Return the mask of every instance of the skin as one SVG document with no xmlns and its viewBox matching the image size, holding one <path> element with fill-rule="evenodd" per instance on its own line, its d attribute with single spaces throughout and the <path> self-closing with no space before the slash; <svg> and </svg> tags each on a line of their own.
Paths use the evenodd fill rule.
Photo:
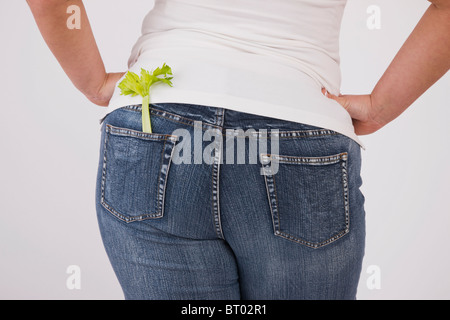
<svg viewBox="0 0 450 320">
<path fill-rule="evenodd" d="M 344 95 L 334 96 L 322 88 L 322 92 L 330 98 L 335 100 L 339 103 L 348 111 L 352 118 L 356 134 L 365 135 L 375 132 L 398 117 L 403 112 L 450 69 L 450 0 L 434 0 L 422 17 L 370 94 L 364 95 Z"/>
<path fill-rule="evenodd" d="M 85 8 L 81 0 L 26 0 L 29 6 L 41 33 L 46 43 L 58 61 L 65 72 L 77 89 L 81 91 L 90 101 L 99 106 L 107 106 L 112 96 L 116 82 L 121 78 L 124 72 L 112 73 L 107 73 L 93 34 L 86 12 Z M 67 26 L 67 20 L 69 16 L 66 9 L 71 5 L 77 5 L 81 10 L 81 29 L 69 29 Z"/>
<path fill-rule="evenodd" d="M 356 135 L 366 135 L 377 131 L 396 118 L 403 112 L 450 69 L 450 0 L 428 0 L 431 4 L 422 17 L 370 94 L 362 95 L 343 95 L 335 96 L 322 89 L 322 93 L 335 100 L 347 110 L 352 117 Z M 117 82 L 125 72 L 111 73 L 106 72 L 101 56 L 94 38 L 82 0 L 26 0 L 29 6 L 42 35 L 48 46 L 74 85 L 92 102 L 100 106 L 107 106 L 112 95 Z M 68 29 L 66 23 L 68 18 L 67 9 L 69 5 L 77 5 L 81 10 L 81 29 Z"/>
</svg>

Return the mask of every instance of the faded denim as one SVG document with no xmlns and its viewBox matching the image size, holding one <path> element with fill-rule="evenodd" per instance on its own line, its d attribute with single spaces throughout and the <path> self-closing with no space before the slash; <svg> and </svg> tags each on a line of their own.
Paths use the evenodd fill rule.
<svg viewBox="0 0 450 320">
<path fill-rule="evenodd" d="M 96 196 L 97 215 L 104 246 L 124 293 L 125 299 L 216 299 L 275 299 L 356 299 L 365 245 L 365 222 L 364 197 L 360 190 L 361 153 L 359 144 L 349 138 L 328 129 L 215 107 L 174 103 L 151 104 L 152 133 L 141 132 L 141 105 L 127 106 L 110 112 L 102 121 Z M 258 134 L 246 137 L 245 151 L 249 154 L 251 138 L 266 144 L 267 150 L 258 153 L 257 162 L 238 163 L 237 147 L 230 149 L 226 142 L 237 137 L 228 134 L 226 129 L 251 129 L 268 131 L 267 138 Z M 212 162 L 194 161 L 195 130 L 218 132 L 224 138 L 211 148 L 211 140 L 199 140 L 204 153 L 212 155 Z M 175 164 L 174 158 L 179 152 L 178 145 L 189 142 L 192 162 Z M 191 134 L 191 141 L 176 135 L 177 129 L 183 129 Z M 268 170 L 272 162 L 277 161 L 277 172 Z M 271 143 L 276 137 L 278 143 L 276 151 Z M 270 131 L 276 129 L 279 135 L 270 136 Z"/>
</svg>

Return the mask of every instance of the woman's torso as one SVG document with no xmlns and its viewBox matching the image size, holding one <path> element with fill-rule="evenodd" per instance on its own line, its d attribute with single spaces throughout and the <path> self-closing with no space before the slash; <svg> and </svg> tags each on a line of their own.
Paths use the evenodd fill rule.
<svg viewBox="0 0 450 320">
<path fill-rule="evenodd" d="M 155 0 L 155 4 L 143 21 L 142 34 L 133 48 L 128 63 L 130 70 L 139 73 L 141 68 L 152 70 L 166 63 L 173 68 L 173 87 L 158 85 L 151 89 L 150 102 L 181 102 L 221 107 L 319 126 L 337 131 L 357 140 L 348 114 L 338 103 L 323 96 L 319 90 L 324 87 L 333 94 L 339 94 L 341 79 L 339 60 L 339 33 L 346 0 L 193 0 Z M 124 97 L 117 88 L 107 112 L 127 104 L 140 103 L 138 98 Z"/>
</svg>

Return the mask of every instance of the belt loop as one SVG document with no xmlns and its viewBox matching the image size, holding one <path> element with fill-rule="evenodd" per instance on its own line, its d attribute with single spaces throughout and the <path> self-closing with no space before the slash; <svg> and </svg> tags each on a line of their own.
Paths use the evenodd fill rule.
<svg viewBox="0 0 450 320">
<path fill-rule="evenodd" d="M 215 107 L 216 118 L 216 122 L 215 124 L 221 127 L 223 127 L 224 121 L 224 108 L 217 107 L 216 109 Z"/>
</svg>

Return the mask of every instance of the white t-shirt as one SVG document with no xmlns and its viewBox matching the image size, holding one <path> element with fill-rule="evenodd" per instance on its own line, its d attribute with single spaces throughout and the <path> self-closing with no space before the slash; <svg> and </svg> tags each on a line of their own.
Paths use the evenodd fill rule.
<svg viewBox="0 0 450 320">
<path fill-rule="evenodd" d="M 322 86 L 335 95 L 339 94 L 341 79 L 339 51 L 339 35 L 342 16 L 347 0 L 155 0 L 155 4 L 143 21 L 142 34 L 133 48 L 128 62 L 129 70 L 139 74 L 142 68 L 152 71 L 165 63 L 171 67 L 173 72 L 172 87 L 159 82 L 150 88 L 150 103 L 187 103 L 218 107 L 312 125 L 336 131 L 349 137 L 361 144 L 354 131 L 350 115 L 339 103 L 324 96 L 321 91 Z M 142 103 L 142 97 L 122 96 L 117 87 L 104 115 L 123 106 Z"/>
</svg>

